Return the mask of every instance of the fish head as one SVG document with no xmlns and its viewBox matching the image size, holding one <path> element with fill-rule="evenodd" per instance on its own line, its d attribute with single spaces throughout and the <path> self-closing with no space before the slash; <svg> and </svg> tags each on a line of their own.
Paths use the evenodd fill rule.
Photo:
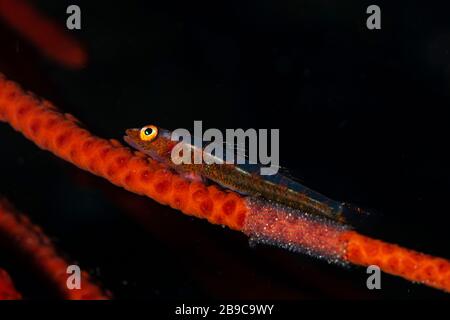
<svg viewBox="0 0 450 320">
<path fill-rule="evenodd" d="M 124 138 L 125 142 L 135 149 L 147 155 L 156 161 L 163 162 L 170 158 L 172 149 L 176 142 L 172 141 L 170 131 L 158 127 L 154 125 L 147 125 L 141 128 L 135 128 L 127 129 Z"/>
</svg>

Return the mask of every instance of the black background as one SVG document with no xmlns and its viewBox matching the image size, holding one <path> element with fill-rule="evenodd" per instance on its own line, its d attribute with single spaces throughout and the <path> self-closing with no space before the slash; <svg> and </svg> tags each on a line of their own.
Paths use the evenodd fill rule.
<svg viewBox="0 0 450 320">
<path fill-rule="evenodd" d="M 107 1 L 34 1 L 37 7 L 64 26 L 66 6 L 77 3 L 82 9 L 82 31 L 70 31 L 88 47 L 89 65 L 81 71 L 70 71 L 46 59 L 29 43 L 0 21 L 0 72 L 79 118 L 93 132 L 103 137 L 121 139 L 125 129 L 153 123 L 169 129 L 193 127 L 193 120 L 203 120 L 204 127 L 225 128 L 280 128 L 280 163 L 308 186 L 334 199 L 355 203 L 377 214 L 379 220 L 376 226 L 367 226 L 366 234 L 424 252 L 448 258 L 450 174 L 448 146 L 450 95 L 450 25 L 447 5 L 422 1 L 239 1 L 209 2 L 175 1 L 154 2 L 133 0 L 122 3 Z M 444 298 L 444 293 L 383 274 L 381 291 L 367 291 L 365 269 L 354 267 L 343 268 L 309 257 L 266 246 L 250 247 L 245 235 L 190 217 L 120 189 L 71 165 L 40 149 L 3 123 L 0 127 L 0 192 L 53 236 L 58 247 L 94 275 L 119 298 L 180 299 L 262 299 L 347 298 L 354 299 L 403 298 Z M 33 271 L 32 266 L 20 264 L 7 249 L 0 252 L 0 265 L 9 271 L 25 297 L 53 297 L 52 293 Z M 382 31 L 366 29 L 366 7 L 371 4 L 380 5 L 382 13 Z"/>
</svg>

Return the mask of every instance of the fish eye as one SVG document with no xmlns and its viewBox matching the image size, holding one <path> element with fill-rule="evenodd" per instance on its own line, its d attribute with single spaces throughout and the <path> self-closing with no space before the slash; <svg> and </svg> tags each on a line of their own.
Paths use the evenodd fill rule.
<svg viewBox="0 0 450 320">
<path fill-rule="evenodd" d="M 141 140 L 146 141 L 151 141 L 155 139 L 158 133 L 158 130 L 156 126 L 152 125 L 150 125 L 143 127 L 140 131 L 140 136 Z"/>
</svg>

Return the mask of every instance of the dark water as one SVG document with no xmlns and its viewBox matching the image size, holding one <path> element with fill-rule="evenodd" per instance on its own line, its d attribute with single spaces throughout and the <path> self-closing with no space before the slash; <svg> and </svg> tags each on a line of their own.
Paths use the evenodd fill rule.
<svg viewBox="0 0 450 320">
<path fill-rule="evenodd" d="M 193 120 L 202 120 L 206 128 L 280 128 L 280 162 L 306 185 L 334 199 L 355 203 L 379 215 L 377 225 L 367 226 L 366 234 L 421 251 L 448 258 L 449 231 L 450 159 L 448 151 L 450 93 L 450 25 L 446 6 L 418 1 L 377 1 L 382 11 L 382 30 L 370 31 L 365 27 L 367 1 L 314 1 L 238 1 L 193 3 L 185 1 L 168 1 L 150 4 L 145 1 L 128 1 L 122 5 L 104 1 L 35 1 L 38 7 L 61 23 L 65 23 L 65 9 L 70 4 L 79 4 L 82 11 L 82 30 L 74 32 L 88 48 L 90 64 L 82 71 L 69 71 L 42 57 L 37 50 L 0 21 L 0 70 L 10 78 L 76 116 L 98 136 L 121 139 L 125 129 L 151 123 L 170 129 L 193 127 Z M 72 166 L 41 150 L 3 123 L 0 127 L 0 191 L 53 237 L 58 247 L 92 273 L 119 298 L 181 299 L 200 298 L 259 299 L 348 298 L 444 298 L 444 293 L 387 275 L 382 275 L 382 291 L 367 291 L 365 268 L 343 268 L 280 249 L 261 246 L 249 247 L 247 238 L 239 233 L 195 219 L 115 187 Z M 21 291 L 30 298 L 52 295 L 30 270 L 3 252 L 0 263 L 10 271 Z"/>
</svg>

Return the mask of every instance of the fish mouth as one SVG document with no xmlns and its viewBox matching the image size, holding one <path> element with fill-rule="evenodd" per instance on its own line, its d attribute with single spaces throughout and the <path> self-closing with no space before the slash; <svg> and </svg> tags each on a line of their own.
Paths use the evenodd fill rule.
<svg viewBox="0 0 450 320">
<path fill-rule="evenodd" d="M 124 136 L 123 137 L 124 141 L 128 144 L 130 145 L 134 142 L 133 141 L 130 137 L 131 136 L 126 135 Z"/>
<path fill-rule="evenodd" d="M 126 136 L 132 136 L 139 130 L 134 128 L 132 129 L 126 129 L 125 132 Z"/>
<path fill-rule="evenodd" d="M 139 149 L 139 147 L 134 138 L 135 137 L 138 130 L 139 129 L 127 129 L 125 132 L 126 135 L 122 137 L 127 144 L 136 149 Z"/>
</svg>

